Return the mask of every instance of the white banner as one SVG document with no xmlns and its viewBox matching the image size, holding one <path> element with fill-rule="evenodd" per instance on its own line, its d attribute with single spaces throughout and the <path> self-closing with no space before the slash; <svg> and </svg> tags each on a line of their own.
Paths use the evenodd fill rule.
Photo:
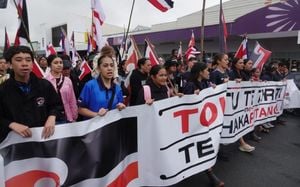
<svg viewBox="0 0 300 187">
<path fill-rule="evenodd" d="M 282 82 L 245 82 L 237 83 L 231 80 L 228 84 L 226 102 L 226 107 L 224 117 L 224 123 L 222 132 L 221 137 L 221 143 L 226 144 L 236 142 L 240 138 L 253 130 L 256 125 L 262 124 L 271 121 L 275 120 L 282 112 L 283 106 L 283 102 L 286 88 L 286 84 Z"/>
<path fill-rule="evenodd" d="M 140 126 L 138 130 L 139 140 L 139 173 L 141 186 L 166 186 L 177 183 L 183 179 L 207 169 L 211 167 L 215 164 L 219 146 L 220 134 L 222 129 L 224 108 L 225 108 L 226 84 L 218 86 L 216 89 L 211 88 L 201 91 L 199 95 L 186 95 L 181 98 L 176 97 L 154 103 L 151 107 L 151 113 L 144 113 L 143 121 L 139 122 Z"/>
<path fill-rule="evenodd" d="M 294 81 L 295 80 L 289 79 L 291 80 L 287 80 L 287 89 L 284 102 L 284 109 L 287 109 L 300 108 L 300 92 Z"/>
<path fill-rule="evenodd" d="M 55 134 L 51 138 L 46 140 L 41 138 L 42 128 L 31 128 L 33 136 L 29 138 L 23 138 L 12 131 L 0 145 L 0 151 L 4 161 L 2 165 L 0 156 L 0 187 L 4 179 L 6 187 L 25 186 L 47 186 L 51 183 L 67 186 L 79 187 L 84 186 L 116 186 L 121 187 L 132 186 L 168 186 L 179 182 L 188 177 L 212 167 L 215 163 L 220 141 L 224 143 L 231 143 L 252 130 L 254 126 L 274 119 L 282 113 L 286 84 L 282 82 L 244 82 L 240 83 L 231 82 L 218 86 L 214 89 L 210 88 L 201 91 L 199 95 L 186 95 L 181 98 L 175 97 L 159 101 L 150 106 L 144 105 L 129 107 L 121 111 L 116 110 L 110 111 L 103 117 L 96 117 L 86 121 L 69 124 L 57 125 Z M 293 94 L 289 94 L 289 100 L 300 100 Z M 290 88 L 291 93 L 296 92 L 294 88 Z M 289 102 L 287 106 L 292 106 L 293 102 Z M 47 181 L 43 180 L 48 176 Z"/>
</svg>

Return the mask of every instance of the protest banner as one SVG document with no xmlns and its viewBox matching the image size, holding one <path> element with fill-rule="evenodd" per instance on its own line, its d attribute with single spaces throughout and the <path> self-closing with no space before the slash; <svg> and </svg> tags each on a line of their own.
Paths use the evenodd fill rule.
<svg viewBox="0 0 300 187">
<path fill-rule="evenodd" d="M 85 186 L 108 186 L 112 187 L 121 186 L 127 186 L 130 182 L 138 177 L 137 169 L 137 118 L 125 113 L 122 117 L 119 111 L 115 110 L 108 113 L 105 118 L 97 117 L 86 121 L 69 124 L 57 125 L 55 134 L 51 138 L 46 140 L 40 137 L 43 128 L 32 128 L 33 137 L 24 139 L 12 131 L 0 145 L 0 151 L 4 161 L 4 169 L 5 187 L 11 187 L 21 186 L 25 187 L 64 186 L 72 186 L 76 187 Z M 133 108 L 132 112 L 135 112 Z"/>
<path fill-rule="evenodd" d="M 231 80 L 228 84 L 226 102 L 226 107 L 224 117 L 224 123 L 222 132 L 221 137 L 221 142 L 226 144 L 236 142 L 240 138 L 246 134 L 252 131 L 256 125 L 262 124 L 271 121 L 275 120 L 277 116 L 281 115 L 283 110 L 283 102 L 285 94 L 286 88 L 286 84 L 283 82 L 246 82 L 237 83 Z"/>
<path fill-rule="evenodd" d="M 144 113 L 145 117 L 142 117 L 143 120 L 138 131 L 139 137 L 139 179 L 142 186 L 166 186 L 177 183 L 183 179 L 205 170 L 211 167 L 215 164 L 219 145 L 220 135 L 222 128 L 225 104 L 226 84 L 218 86 L 216 89 L 211 88 L 201 91 L 199 95 L 186 95 L 180 98 L 175 97 L 152 104 L 150 113 Z"/>
<path fill-rule="evenodd" d="M 215 164 L 220 142 L 225 143 L 233 142 L 243 135 L 251 131 L 256 125 L 273 120 L 282 113 L 286 86 L 284 82 L 231 82 L 218 86 L 214 89 L 210 88 L 201 91 L 199 95 L 186 95 L 180 98 L 175 97 L 155 102 L 151 105 L 144 105 L 129 107 L 122 111 L 114 110 L 110 111 L 103 117 L 99 116 L 86 121 L 60 125 L 56 126 L 55 134 L 47 140 L 41 138 L 42 128 L 31 128 L 33 136 L 29 138 L 23 138 L 12 131 L 8 136 L 0 145 L 0 153 L 4 160 L 0 160 L 0 185 L 5 183 L 5 187 L 26 186 L 33 186 L 37 187 L 48 186 L 70 186 L 77 187 L 88 186 L 129 187 L 142 186 L 169 186 L 211 167 Z"/>
<path fill-rule="evenodd" d="M 284 109 L 287 109 L 300 108 L 300 91 L 296 85 L 294 81 L 295 80 L 289 79 L 291 80 L 287 80 L 287 89 L 284 101 Z"/>
</svg>

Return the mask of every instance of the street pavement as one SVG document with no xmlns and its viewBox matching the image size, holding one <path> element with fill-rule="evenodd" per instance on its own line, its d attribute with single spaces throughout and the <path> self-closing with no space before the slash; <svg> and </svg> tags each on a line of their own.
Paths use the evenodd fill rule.
<svg viewBox="0 0 300 187">
<path fill-rule="evenodd" d="M 256 142 L 249 140 L 245 140 L 256 148 L 253 153 L 245 153 L 238 150 L 238 143 L 232 144 L 225 147 L 225 151 L 229 153 L 229 161 L 224 161 L 218 160 L 213 169 L 216 175 L 225 182 L 225 187 L 300 187 L 300 118 L 292 115 L 287 115 L 283 118 L 286 122 L 286 125 L 278 125 L 267 134 L 261 133 L 262 140 L 260 142 Z M 205 173 L 200 173 L 189 178 L 171 187 L 207 187 L 211 186 L 210 182 Z"/>
</svg>

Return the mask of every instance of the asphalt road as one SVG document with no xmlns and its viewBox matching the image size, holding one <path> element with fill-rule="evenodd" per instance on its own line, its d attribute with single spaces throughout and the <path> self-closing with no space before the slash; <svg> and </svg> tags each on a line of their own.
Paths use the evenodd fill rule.
<svg viewBox="0 0 300 187">
<path fill-rule="evenodd" d="M 272 129 L 269 134 L 260 134 L 262 139 L 259 143 L 249 140 L 246 141 L 255 146 L 256 150 L 251 154 L 238 151 L 238 144 L 231 144 L 225 148 L 229 153 L 229 161 L 217 161 L 214 170 L 218 177 L 224 181 L 226 187 L 300 187 L 300 118 L 292 115 L 288 115 L 283 118 L 287 122 L 285 126 L 279 125 Z M 206 174 L 200 173 L 189 178 L 173 186 L 174 187 L 207 187 L 211 186 Z"/>
</svg>

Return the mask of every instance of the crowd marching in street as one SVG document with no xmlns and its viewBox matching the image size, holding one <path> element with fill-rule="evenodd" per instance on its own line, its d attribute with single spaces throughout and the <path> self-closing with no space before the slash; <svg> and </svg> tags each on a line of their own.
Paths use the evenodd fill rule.
<svg viewBox="0 0 300 187">
<path fill-rule="evenodd" d="M 93 78 L 92 73 L 86 75 L 85 79 L 79 80 L 80 69 L 73 68 L 70 59 L 66 56 L 54 54 L 47 57 L 41 56 L 36 58 L 45 75 L 43 79 L 37 77 L 32 71 L 35 58 L 31 49 L 25 46 L 11 46 L 0 60 L 1 85 L 0 90 L 0 110 L 1 140 L 5 139 L 9 132 L 13 131 L 25 138 L 32 135 L 30 127 L 44 126 L 42 137 L 48 138 L 55 133 L 55 125 L 74 122 L 88 119 L 98 116 L 105 116 L 108 111 L 114 109 L 122 110 L 133 105 L 146 104 L 151 105 L 153 102 L 171 97 L 181 97 L 187 94 L 199 94 L 203 89 L 225 83 L 232 79 L 237 82 L 246 81 L 279 81 L 284 80 L 288 73 L 288 64 L 276 61 L 267 64 L 262 72 L 257 68 L 252 68 L 253 63 L 250 59 L 230 58 L 224 53 L 216 54 L 211 62 L 198 62 L 196 55 L 184 62 L 177 54 L 177 50 L 172 50 L 173 54 L 163 63 L 152 66 L 150 60 L 146 58 L 139 58 L 136 69 L 128 73 L 122 61 L 116 66 L 114 49 L 109 46 L 105 46 L 100 53 L 88 62 L 92 66 L 93 61 L 97 62 L 93 68 L 96 72 Z M 253 141 L 261 141 L 260 133 L 269 133 L 270 129 L 279 124 L 284 124 L 284 121 L 278 120 L 258 126 L 249 136 Z M 239 150 L 248 153 L 255 151 L 255 147 L 250 145 L 247 138 L 241 137 Z M 210 169 L 206 171 L 209 177 L 216 186 L 225 186 L 223 182 L 214 175 L 213 171 Z M 227 160 L 226 149 L 221 145 L 219 153 L 220 160 Z M 125 86 L 125 80 L 129 80 L 129 86 Z"/>
<path fill-rule="evenodd" d="M 238 83 L 245 81 L 257 82 L 272 81 L 285 81 L 290 72 L 291 67 L 288 61 L 275 60 L 270 58 L 272 52 L 265 49 L 256 42 L 252 57 L 247 54 L 247 35 L 243 35 L 243 41 L 236 54 L 228 53 L 226 39 L 228 35 L 226 24 L 222 8 L 222 1 L 220 1 L 220 34 L 219 38 L 220 50 L 208 58 L 205 53 L 203 45 L 201 51 L 196 50 L 193 30 L 187 51 L 183 55 L 181 41 L 173 41 L 181 44 L 179 49 L 169 49 L 170 53 L 169 57 L 158 57 L 149 38 L 145 38 L 146 43 L 144 56 L 140 56 L 139 50 L 133 36 L 129 36 L 130 19 L 127 32 L 119 45 L 110 46 L 108 42 L 104 42 L 100 30 L 105 18 L 101 3 L 97 0 L 91 0 L 93 18 L 91 31 L 87 36 L 89 45 L 87 51 L 76 51 L 74 35 L 69 42 L 66 32 L 61 27 L 61 46 L 63 51 L 56 52 L 52 45 L 48 45 L 46 54 L 37 54 L 32 45 L 29 35 L 28 17 L 25 0 L 18 0 L 19 4 L 15 2 L 20 22 L 14 46 L 10 46 L 5 27 L 5 44 L 3 53 L 0 57 L 0 143 L 6 140 L 10 132 L 14 132 L 21 139 L 28 139 L 37 136 L 32 128 L 39 127 L 43 129 L 39 136 L 45 140 L 50 138 L 57 133 L 57 126 L 70 125 L 74 123 L 89 120 L 94 118 L 105 119 L 104 116 L 109 116 L 109 111 L 118 112 L 133 106 L 146 104 L 153 107 L 153 103 L 173 97 L 181 99 L 187 95 L 199 95 L 205 89 L 217 90 L 219 85 L 225 84 L 230 81 Z M 272 128 L 278 125 L 285 125 L 285 122 L 280 115 L 276 120 L 255 126 L 253 131 L 239 138 L 239 144 L 236 149 L 245 155 L 254 152 L 253 141 L 258 142 L 262 141 L 262 133 L 272 133 Z M 203 169 L 212 185 L 218 187 L 225 186 L 225 182 L 217 176 L 210 165 Z M 174 7 L 172 0 L 162 0 L 158 1 L 147 0 L 163 13 Z M 216 148 L 217 162 L 230 160 L 230 155 L 226 145 L 221 144 Z M 201 36 L 202 44 L 204 41 L 204 16 Z M 7 1 L 2 1 L 0 8 L 6 8 Z M 159 179 L 163 180 L 167 176 L 161 175 Z M 23 45 L 22 40 L 26 40 L 27 44 Z M 66 50 L 67 42 L 68 43 L 70 49 Z M 10 164 L 4 163 L 5 167 Z M 134 0 L 131 15 L 133 10 Z"/>
</svg>

